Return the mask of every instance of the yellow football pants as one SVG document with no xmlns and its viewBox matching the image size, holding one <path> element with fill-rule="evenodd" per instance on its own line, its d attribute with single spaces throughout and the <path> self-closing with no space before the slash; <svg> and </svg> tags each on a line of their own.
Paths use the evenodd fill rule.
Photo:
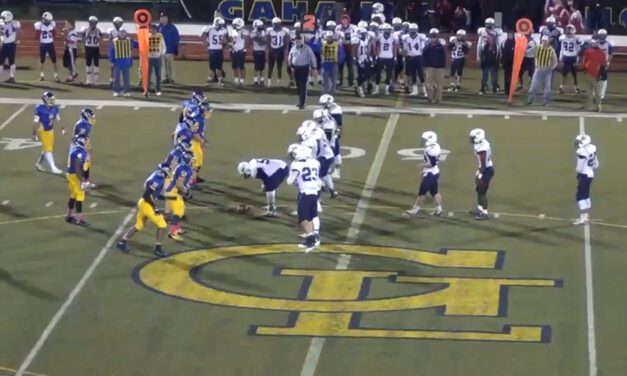
<svg viewBox="0 0 627 376">
<path fill-rule="evenodd" d="M 42 144 L 42 148 L 43 152 L 53 152 L 54 140 L 54 130 L 44 130 L 42 126 L 40 126 L 37 131 L 37 134 L 39 139 Z"/>
<path fill-rule="evenodd" d="M 68 181 L 68 187 L 71 199 L 74 199 L 79 202 L 83 202 L 85 199 L 85 192 L 81 188 L 81 182 L 77 175 L 72 173 L 66 173 L 66 177 Z"/>
<path fill-rule="evenodd" d="M 138 210 L 136 217 L 135 229 L 140 232 L 145 226 L 146 219 L 150 220 L 157 228 L 163 229 L 167 227 L 167 224 L 163 215 L 155 213 L 154 207 L 141 198 L 138 202 L 137 206 Z"/>
</svg>

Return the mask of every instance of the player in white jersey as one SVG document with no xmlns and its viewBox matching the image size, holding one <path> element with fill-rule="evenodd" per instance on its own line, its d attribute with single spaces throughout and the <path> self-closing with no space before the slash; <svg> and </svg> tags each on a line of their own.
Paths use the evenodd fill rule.
<svg viewBox="0 0 627 376">
<path fill-rule="evenodd" d="M 119 37 L 121 32 L 125 30 L 123 26 L 123 19 L 120 17 L 114 17 L 112 21 L 113 25 L 113 28 L 110 28 L 107 32 L 107 34 L 109 38 L 109 42 L 112 43 L 114 39 L 118 38 Z M 109 82 L 110 86 L 113 86 L 113 76 L 114 70 L 113 66 L 111 66 L 110 71 L 110 78 Z"/>
<path fill-rule="evenodd" d="M 320 169 L 319 176 L 323 184 L 324 190 L 329 192 L 331 199 L 335 198 L 338 194 L 335 190 L 333 178 L 330 172 L 332 166 L 334 162 L 335 158 L 332 146 L 337 135 L 337 126 L 334 119 L 330 115 L 326 109 L 316 109 L 313 113 L 313 119 L 316 124 L 310 136 L 317 141 L 317 154 L 315 156 L 320 163 Z"/>
<path fill-rule="evenodd" d="M 382 3 L 377 2 L 372 5 L 371 21 L 377 22 L 377 23 L 381 24 L 385 23 L 386 19 L 384 12 L 385 11 L 384 6 Z"/>
<path fill-rule="evenodd" d="M 54 33 L 56 25 L 50 12 L 44 12 L 42 16 L 42 20 L 35 23 L 34 26 L 39 35 L 40 45 L 40 61 L 39 66 L 40 76 L 39 80 L 44 82 L 45 78 L 43 70 L 43 65 L 47 56 L 49 57 L 54 69 L 54 79 L 56 82 L 60 82 L 57 71 L 56 54 L 54 43 Z"/>
<path fill-rule="evenodd" d="M 231 53 L 232 67 L 234 74 L 234 83 L 241 86 L 245 84 L 245 71 L 246 49 L 249 35 L 249 31 L 244 28 L 244 22 L 242 18 L 235 18 L 232 23 L 233 28 L 229 34 L 229 44 L 231 48 Z"/>
<path fill-rule="evenodd" d="M 64 35 L 64 47 L 63 64 L 64 68 L 68 69 L 69 74 L 65 82 L 70 83 L 74 81 L 78 76 L 76 64 L 76 60 L 78 49 L 77 50 L 78 42 L 80 36 L 78 32 L 74 27 L 73 23 L 69 21 L 65 21 L 65 25 L 62 31 Z"/>
<path fill-rule="evenodd" d="M 565 29 L 565 34 L 560 36 L 559 39 L 560 47 L 559 60 L 562 67 L 562 79 L 559 90 L 560 93 L 564 93 L 564 84 L 569 73 L 573 76 L 574 89 L 577 94 L 581 92 L 578 87 L 577 74 L 577 63 L 581 48 L 581 42 L 575 34 L 575 26 L 568 24 Z"/>
<path fill-rule="evenodd" d="M 390 24 L 385 24 L 381 26 L 382 32 L 379 41 L 379 48 L 377 54 L 378 59 L 377 68 L 377 72 L 375 80 L 375 84 L 373 94 L 378 94 L 382 73 L 385 71 L 385 95 L 389 95 L 391 87 L 393 89 L 392 83 L 394 66 L 397 58 L 398 48 L 398 42 L 392 33 L 393 30 Z"/>
<path fill-rule="evenodd" d="M 415 96 L 419 95 L 419 91 L 418 78 L 420 81 L 420 89 L 426 96 L 424 67 L 422 54 L 427 39 L 425 35 L 419 32 L 419 26 L 415 23 L 409 24 L 408 33 L 403 38 L 403 52 L 405 56 L 405 66 L 406 82 L 411 85 L 411 90 L 410 95 Z"/>
<path fill-rule="evenodd" d="M 99 69 L 100 51 L 100 45 L 103 35 L 102 30 L 97 26 L 98 22 L 98 18 L 94 16 L 90 16 L 88 20 L 88 26 L 83 27 L 80 33 L 81 38 L 83 41 L 85 48 L 86 76 L 86 85 L 96 85 L 98 82 Z"/>
<path fill-rule="evenodd" d="M 224 54 L 224 47 L 227 43 L 228 30 L 226 28 L 224 19 L 220 17 L 216 17 L 213 22 L 213 24 L 202 29 L 201 36 L 208 50 L 208 56 L 209 66 L 208 71 L 210 75 L 213 71 L 213 76 L 207 76 L 207 85 L 213 82 L 217 82 L 220 86 L 224 85 L 222 81 L 224 76 L 223 70 Z"/>
<path fill-rule="evenodd" d="M 592 144 L 590 136 L 584 134 L 580 134 L 575 138 L 576 155 L 577 159 L 576 166 L 577 181 L 578 179 L 576 198 L 580 211 L 580 218 L 573 223 L 576 225 L 586 224 L 589 219 L 589 212 L 591 208 L 590 191 L 590 187 L 595 175 L 594 170 L 599 167 L 599 162 L 597 156 L 597 150 L 596 146 Z"/>
<path fill-rule="evenodd" d="M 368 85 L 371 79 L 374 50 L 375 46 L 367 30 L 361 27 L 357 29 L 357 34 L 352 39 L 354 61 L 357 71 L 357 94 L 361 97 L 365 97 L 365 93 L 368 89 Z"/>
<path fill-rule="evenodd" d="M 487 18 L 484 23 L 484 27 L 480 27 L 477 31 L 478 36 L 477 47 L 477 53 L 476 57 L 478 62 L 480 62 L 481 52 L 488 44 L 492 44 L 498 47 L 500 44 L 499 39 L 502 34 L 502 30 L 495 27 L 495 20 L 492 18 Z"/>
<path fill-rule="evenodd" d="M 334 97 L 328 94 L 323 94 L 319 99 L 319 103 L 329 114 L 335 122 L 336 130 L 336 136 L 334 140 L 331 144 L 334 155 L 334 166 L 332 176 L 335 179 L 340 179 L 342 161 L 340 141 L 342 136 L 343 118 L 343 111 L 340 105 L 335 102 Z"/>
<path fill-rule="evenodd" d="M 478 168 L 475 175 L 475 181 L 478 205 L 476 210 L 471 210 L 470 214 L 474 215 L 476 220 L 484 220 L 488 219 L 488 203 L 487 194 L 491 180 L 494 175 L 494 168 L 492 158 L 492 153 L 490 144 L 486 139 L 484 129 L 477 128 L 470 131 L 469 135 L 471 144 L 478 163 Z"/>
<path fill-rule="evenodd" d="M 347 79 L 349 88 L 354 86 L 354 71 L 353 67 L 355 55 L 352 42 L 357 33 L 357 27 L 351 23 L 350 15 L 344 14 L 340 20 L 340 24 L 336 26 L 335 31 L 341 38 L 341 47 L 344 51 L 344 60 L 340 62 L 338 74 L 339 82 L 339 86 L 343 86 L 343 78 L 344 66 L 347 70 Z"/>
<path fill-rule="evenodd" d="M 297 209 L 298 221 L 305 233 L 305 241 L 298 246 L 306 249 L 305 252 L 309 252 L 315 248 L 320 244 L 320 240 L 314 229 L 314 220 L 319 220 L 318 215 L 318 198 L 321 187 L 320 177 L 319 179 L 320 164 L 316 159 L 312 158 L 309 150 L 305 147 L 297 147 L 294 151 L 294 160 L 291 164 L 290 169 L 290 173 L 287 179 L 287 183 L 296 185 L 298 192 L 298 200 Z"/>
<path fill-rule="evenodd" d="M 19 21 L 13 20 L 13 14 L 9 11 L 3 11 L 0 15 L 0 21 L 1 19 L 0 28 L 2 44 L 0 51 L 0 79 L 1 77 L 5 63 L 8 59 L 9 71 L 9 77 L 6 83 L 15 83 L 15 79 L 16 63 L 15 65 L 16 47 L 20 42 L 19 38 L 20 34 L 21 26 Z"/>
<path fill-rule="evenodd" d="M 466 55 L 467 55 L 471 46 L 471 42 L 465 40 L 466 36 L 466 31 L 461 29 L 456 32 L 456 36 L 451 36 L 450 38 L 448 47 L 451 53 L 451 71 L 450 69 L 451 85 L 449 91 L 459 91 L 461 88 L 461 84 L 465 62 Z"/>
<path fill-rule="evenodd" d="M 434 212 L 430 215 L 439 216 L 443 213 L 441 203 L 442 198 L 439 192 L 438 182 L 440 170 L 439 169 L 439 161 L 441 153 L 441 148 L 438 142 L 438 138 L 436 133 L 432 131 L 426 131 L 422 133 L 422 145 L 424 149 L 423 156 L 423 161 L 420 166 L 422 171 L 422 178 L 418 195 L 413 207 L 404 212 L 409 215 L 417 215 L 421 209 L 428 192 L 434 199 L 436 207 Z"/>
<path fill-rule="evenodd" d="M 248 162 L 240 162 L 237 168 L 239 174 L 246 179 L 252 178 L 262 180 L 262 188 L 265 193 L 268 207 L 267 211 L 262 215 L 269 217 L 276 217 L 276 191 L 281 184 L 285 181 L 289 173 L 289 169 L 286 162 L 278 159 L 256 158 Z"/>
<path fill-rule="evenodd" d="M 285 58 L 286 51 L 289 33 L 288 29 L 282 26 L 281 18 L 276 17 L 272 19 L 272 26 L 266 30 L 268 50 L 268 63 L 267 86 L 270 87 L 271 85 L 272 74 L 276 63 L 277 69 L 278 84 L 279 86 L 282 78 L 282 72 L 283 62 Z"/>
<path fill-rule="evenodd" d="M 559 41 L 559 37 L 563 34 L 563 30 L 559 27 L 556 26 L 556 21 L 555 17 L 551 16 L 545 19 L 545 25 L 540 27 L 539 31 L 541 36 L 547 35 L 549 37 L 549 41 L 552 47 L 555 49 L 556 53 L 559 53 L 560 45 Z"/>
<path fill-rule="evenodd" d="M 403 75 L 405 63 L 404 55 L 402 54 L 403 46 L 403 40 L 407 30 L 403 28 L 403 22 L 401 18 L 395 16 L 392 20 L 393 35 L 397 42 L 398 48 L 401 53 L 398 53 L 394 70 L 394 77 L 393 82 L 398 84 L 404 86 L 405 83 Z"/>
<path fill-rule="evenodd" d="M 262 20 L 254 20 L 252 26 L 252 30 L 250 34 L 250 38 L 252 41 L 254 68 L 254 74 L 253 85 L 264 85 L 264 73 L 266 62 L 266 48 L 267 40 L 266 31 Z"/>
<path fill-rule="evenodd" d="M 614 43 L 607 39 L 607 32 L 604 28 L 597 31 L 595 39 L 599 41 L 598 42 L 599 48 L 603 50 L 606 54 L 607 59 L 607 63 L 606 68 L 600 78 L 600 85 L 601 99 L 604 100 L 607 88 L 607 74 L 612 59 L 614 47 Z"/>
</svg>

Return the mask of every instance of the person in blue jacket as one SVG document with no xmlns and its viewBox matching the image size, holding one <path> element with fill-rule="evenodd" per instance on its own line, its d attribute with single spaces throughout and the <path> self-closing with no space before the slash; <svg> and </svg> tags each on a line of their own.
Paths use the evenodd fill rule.
<svg viewBox="0 0 627 376">
<path fill-rule="evenodd" d="M 165 77 L 163 83 L 175 84 L 174 77 L 175 74 L 174 69 L 174 59 L 178 54 L 178 50 L 180 39 L 179 31 L 174 24 L 170 23 L 167 14 L 162 12 L 160 15 L 160 20 L 158 28 L 158 32 L 162 34 L 166 45 L 166 52 L 164 56 L 164 61 L 162 65 L 163 69 L 162 77 Z"/>
</svg>

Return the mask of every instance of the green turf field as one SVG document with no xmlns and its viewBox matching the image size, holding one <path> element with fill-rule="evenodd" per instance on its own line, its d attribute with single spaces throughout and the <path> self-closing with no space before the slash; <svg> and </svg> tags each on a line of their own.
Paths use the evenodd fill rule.
<svg viewBox="0 0 627 376">
<path fill-rule="evenodd" d="M 627 144 L 624 75 L 615 74 L 605 114 L 575 112 L 583 96 L 558 96 L 554 108 L 505 106 L 503 97 L 480 97 L 469 90 L 446 98 L 444 107 L 430 107 L 425 100 L 399 96 L 358 99 L 346 91 L 336 97 L 345 110 L 342 177 L 336 184 L 341 195 L 334 201 L 323 195 L 322 247 L 308 255 L 299 250 L 294 217 L 295 189 L 284 185 L 278 191 L 279 219 L 257 219 L 265 200 L 257 181 L 246 181 L 236 173 L 237 162 L 255 157 L 284 158 L 298 126 L 312 111 L 297 111 L 289 91 L 275 87 L 270 90 L 204 89 L 215 107 L 208 127 L 209 139 L 202 175 L 207 179 L 188 204 L 185 243 L 165 242 L 164 247 L 175 255 L 162 260 L 152 259 L 153 226 L 131 240 L 132 253 L 124 255 L 115 248 L 114 240 L 134 219 L 134 208 L 145 178 L 167 154 L 180 100 L 206 75 L 202 63 L 181 63 L 178 68 L 185 88 L 166 88 L 163 98 L 112 98 L 109 89 L 34 82 L 34 71 L 22 71 L 22 84 L 0 88 L 0 228 L 2 247 L 0 254 L 0 375 L 85 375 L 388 375 L 627 375 L 624 271 L 627 267 L 624 250 L 627 228 L 623 148 Z M 34 103 L 48 87 L 56 93 L 64 124 L 70 129 L 84 104 L 96 109 L 98 122 L 93 131 L 93 179 L 100 187 L 88 194 L 84 209 L 92 226 L 86 229 L 66 224 L 63 219 L 68 195 L 65 178 L 34 171 L 40 147 L 29 141 Z M 412 205 L 419 182 L 419 134 L 427 129 L 436 131 L 447 156 L 441 165 L 440 187 L 445 212 L 442 217 L 404 218 L 401 213 Z M 576 215 L 573 139 L 582 131 L 590 134 L 599 151 L 600 165 L 592 190 L 592 224 L 579 228 L 571 224 Z M 476 205 L 473 182 L 476 162 L 467 138 L 470 128 L 483 127 L 493 147 L 496 173 L 489 193 L 491 220 L 478 222 L 466 213 Z M 57 133 L 55 152 L 57 166 L 64 166 L 70 138 Z M 240 216 L 227 209 L 238 202 L 253 206 L 250 212 Z M 476 73 L 471 71 L 466 87 L 477 86 Z"/>
</svg>

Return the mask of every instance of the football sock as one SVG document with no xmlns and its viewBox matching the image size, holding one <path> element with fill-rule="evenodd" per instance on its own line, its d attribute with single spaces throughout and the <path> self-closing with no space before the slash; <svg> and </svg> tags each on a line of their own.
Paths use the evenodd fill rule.
<svg viewBox="0 0 627 376">
<path fill-rule="evenodd" d="M 324 184 L 330 191 L 334 191 L 334 185 L 332 177 L 330 174 L 328 174 L 322 178 L 322 180 Z"/>
<path fill-rule="evenodd" d="M 38 158 L 37 164 L 39 165 L 44 162 L 45 157 L 45 153 L 43 151 L 40 155 L 39 160 Z"/>
<path fill-rule="evenodd" d="M 14 78 L 15 76 L 16 69 L 16 65 L 14 64 L 10 66 L 10 77 Z"/>
<path fill-rule="evenodd" d="M 266 192 L 266 197 L 269 211 L 274 211 L 275 209 L 275 191 L 269 191 L 271 192 Z"/>
<path fill-rule="evenodd" d="M 51 152 L 45 152 L 45 158 L 49 165 L 51 169 L 56 169 L 56 166 L 54 161 L 53 156 Z"/>
<path fill-rule="evenodd" d="M 81 214 L 82 212 L 82 206 L 83 202 L 81 201 L 76 201 L 76 204 L 75 205 L 77 214 Z"/>
<path fill-rule="evenodd" d="M 586 209 L 591 209 L 591 202 L 590 198 L 589 198 L 585 200 Z"/>
<path fill-rule="evenodd" d="M 319 233 L 320 229 L 320 221 L 319 217 L 315 217 L 312 221 L 314 229 L 314 233 L 317 234 Z"/>
</svg>

